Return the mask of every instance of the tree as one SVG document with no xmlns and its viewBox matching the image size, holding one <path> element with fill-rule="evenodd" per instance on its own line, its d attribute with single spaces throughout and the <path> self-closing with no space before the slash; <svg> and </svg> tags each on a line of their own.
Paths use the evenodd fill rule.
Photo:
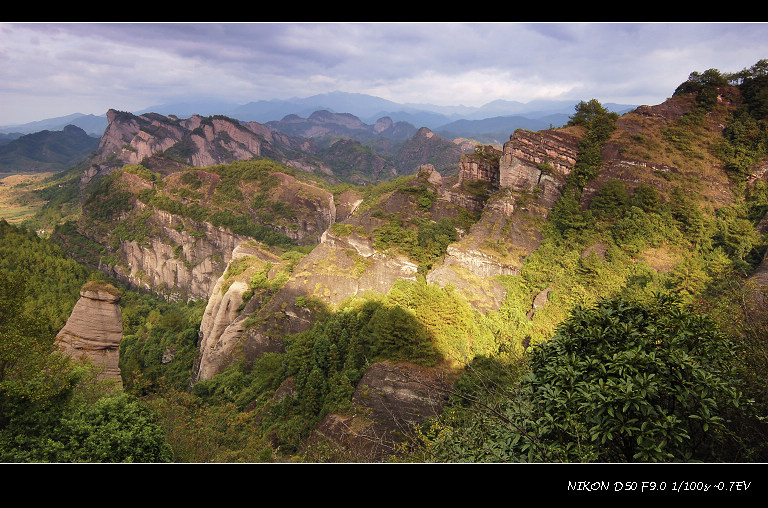
<svg viewBox="0 0 768 508">
<path fill-rule="evenodd" d="M 615 121 L 618 117 L 617 113 L 608 111 L 595 98 L 587 102 L 581 101 L 576 107 L 576 113 L 569 118 L 568 126 L 581 126 L 587 129 L 585 136 L 579 141 L 579 153 L 573 170 L 568 178 L 567 185 L 574 185 L 581 190 L 596 174 L 597 170 L 602 162 L 602 147 L 613 131 Z"/>
<path fill-rule="evenodd" d="M 153 462 L 172 462 L 173 455 L 170 445 L 166 443 L 164 431 L 159 425 L 156 417 L 145 403 L 127 394 L 119 393 L 115 395 L 103 397 L 92 404 L 74 405 L 61 421 L 55 435 L 62 444 L 62 450 L 51 459 L 58 462 Z"/>
<path fill-rule="evenodd" d="M 590 204 L 590 208 L 597 217 L 613 218 L 623 213 L 629 199 L 628 193 L 624 184 L 618 180 L 611 179 L 600 187 Z"/>
<path fill-rule="evenodd" d="M 581 125 L 589 128 L 594 124 L 596 120 L 602 119 L 607 117 L 614 120 L 618 115 L 615 113 L 610 112 L 601 105 L 599 101 L 595 99 L 592 99 L 587 102 L 581 101 L 575 106 L 576 111 L 574 115 L 569 118 L 568 125 Z"/>
<path fill-rule="evenodd" d="M 21 273 L 10 274 L 0 268 L 0 462 L 112 462 L 131 461 L 154 462 L 171 460 L 170 448 L 165 444 L 163 435 L 150 411 L 140 403 L 122 394 L 106 395 L 106 388 L 94 381 L 96 372 L 91 366 L 78 363 L 55 349 L 53 340 L 25 307 L 26 280 Z"/>
</svg>

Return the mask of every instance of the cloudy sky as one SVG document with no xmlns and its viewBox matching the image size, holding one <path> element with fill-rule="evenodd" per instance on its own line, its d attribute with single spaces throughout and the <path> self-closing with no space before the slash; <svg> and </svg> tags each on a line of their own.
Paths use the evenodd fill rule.
<svg viewBox="0 0 768 508">
<path fill-rule="evenodd" d="M 724 72 L 737 72 L 768 56 L 768 24 L 762 23 L 466 23 L 236 23 L 134 23 L 42 23 L 0 24 L 0 126 L 77 113 L 102 115 L 110 108 L 134 112 L 157 104 L 207 97 L 243 104 L 251 101 L 300 97 L 333 91 L 364 93 L 403 103 L 479 106 L 497 99 L 525 102 L 540 98 L 579 100 L 598 99 L 601 103 L 654 104 L 662 103 L 691 72 L 714 68 Z"/>
</svg>

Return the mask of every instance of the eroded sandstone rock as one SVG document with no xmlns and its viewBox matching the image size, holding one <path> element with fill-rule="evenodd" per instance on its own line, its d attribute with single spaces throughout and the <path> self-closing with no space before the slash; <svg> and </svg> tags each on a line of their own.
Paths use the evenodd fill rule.
<svg viewBox="0 0 768 508">
<path fill-rule="evenodd" d="M 119 347 L 122 340 L 122 316 L 120 306 L 121 293 L 112 285 L 103 283 L 89 282 L 81 288 L 80 298 L 73 309 L 68 321 L 56 337 L 56 342 L 65 353 L 78 359 L 89 360 L 103 368 L 99 378 L 115 380 L 122 386 L 120 371 L 118 366 L 119 356 Z"/>
</svg>

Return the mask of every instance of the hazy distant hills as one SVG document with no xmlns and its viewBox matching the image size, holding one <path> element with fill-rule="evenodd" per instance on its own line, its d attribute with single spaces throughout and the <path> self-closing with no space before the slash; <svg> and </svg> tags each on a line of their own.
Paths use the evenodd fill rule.
<svg viewBox="0 0 768 508">
<path fill-rule="evenodd" d="M 95 137 L 101 137 L 107 125 L 106 115 L 99 116 L 91 114 L 74 113 L 66 116 L 46 119 L 19 125 L 0 126 L 0 139 L 3 141 L 9 141 L 23 135 L 42 131 L 46 130 L 51 131 L 62 131 L 67 125 L 73 125 L 81 129 L 90 136 Z"/>
<path fill-rule="evenodd" d="M 240 104 L 211 100 L 200 100 L 156 105 L 133 113 L 138 114 L 149 112 L 186 118 L 195 114 L 205 116 L 222 115 L 242 121 L 254 121 L 262 123 L 281 120 L 289 114 L 307 118 L 317 110 L 351 114 L 370 126 L 383 117 L 388 117 L 394 122 L 407 122 L 416 128 L 427 127 L 437 133 L 447 136 L 481 138 L 482 134 L 500 135 L 502 142 L 517 128 L 536 130 L 563 125 L 573 113 L 577 101 L 534 101 L 527 103 L 500 100 L 494 101 L 480 107 L 456 106 L 439 106 L 428 104 L 401 104 L 370 95 L 340 92 L 334 92 L 308 97 L 283 100 L 264 100 Z M 100 137 L 107 125 L 106 116 L 75 114 L 67 116 L 42 120 L 21 125 L 0 126 L 0 134 L 17 136 L 43 130 L 61 130 L 67 125 L 76 125 L 90 135 Z M 614 104 L 606 103 L 604 107 L 620 114 L 635 108 L 634 105 Z"/>
<path fill-rule="evenodd" d="M 21 136 L 11 142 L 0 145 L 0 173 L 17 172 L 33 172 L 60 171 L 80 161 L 99 146 L 99 139 L 88 135 L 83 129 L 72 125 L 68 125 L 59 131 L 43 130 Z"/>
</svg>

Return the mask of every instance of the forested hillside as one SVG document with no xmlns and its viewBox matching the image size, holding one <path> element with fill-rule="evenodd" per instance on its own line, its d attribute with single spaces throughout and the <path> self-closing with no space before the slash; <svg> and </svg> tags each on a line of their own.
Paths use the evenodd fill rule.
<svg viewBox="0 0 768 508">
<path fill-rule="evenodd" d="M 768 458 L 768 316 L 762 275 L 768 248 L 768 61 L 739 72 L 693 72 L 666 103 L 617 116 L 594 100 L 580 103 L 564 130 L 578 134 L 578 156 L 551 209 L 543 205 L 542 184 L 529 191 L 514 191 L 426 171 L 373 185 L 330 185 L 321 178 L 264 158 L 159 174 L 140 164 L 126 165 L 80 189 L 75 181 L 45 191 L 50 203 L 30 225 L 55 218 L 59 223 L 49 238 L 0 222 L 0 298 L 0 461 L 307 462 L 765 462 Z M 122 291 L 121 390 L 96 380 L 94 370 L 55 352 L 53 337 L 65 322 L 88 280 L 108 280 Z M 401 417 L 374 453 L 350 438 L 383 423 L 373 399 L 397 398 L 372 376 L 381 367 L 410 372 L 427 389 L 441 390 L 436 414 Z M 206 312 L 220 302 L 230 302 L 226 332 L 236 339 L 228 360 L 214 376 L 198 378 Z M 524 254 L 516 274 L 478 276 L 462 266 L 444 264 L 452 244 L 475 237 L 485 260 Z M 208 299 L 169 289 L 188 273 L 199 287 L 213 288 Z M 149 283 L 149 273 L 131 269 L 140 252 L 167 278 Z M 249 249 L 240 255 L 210 250 L 231 240 Z M 539 163 L 540 182 L 555 173 L 548 161 Z M 519 237 L 536 246 L 530 253 L 515 243 Z M 508 221 L 493 222 L 489 217 L 501 209 Z M 451 283 L 433 275 L 451 272 Z"/>
</svg>

